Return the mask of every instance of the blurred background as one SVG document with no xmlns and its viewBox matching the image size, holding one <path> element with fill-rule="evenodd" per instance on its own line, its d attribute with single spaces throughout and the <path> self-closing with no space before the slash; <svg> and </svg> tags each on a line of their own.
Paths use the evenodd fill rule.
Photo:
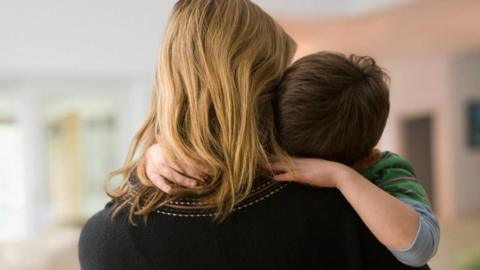
<svg viewBox="0 0 480 270">
<path fill-rule="evenodd" d="M 103 207 L 107 200 L 102 188 L 106 174 L 121 165 L 131 138 L 146 116 L 148 110 L 156 59 L 168 15 L 175 1 L 169 0 L 128 1 L 124 0 L 20 0 L 12 1 L 0 0 L 0 270 L 47 269 L 79 269 L 76 246 L 81 226 L 87 218 Z M 430 194 L 435 212 L 439 216 L 442 231 L 440 249 L 431 263 L 432 269 L 480 269 L 480 1 L 472 0 L 253 0 L 278 20 L 300 45 L 297 57 L 321 50 L 328 50 L 372 56 L 389 71 L 392 79 L 391 99 L 392 105 L 391 117 L 379 147 L 399 153 L 412 161 L 422 182 Z"/>
</svg>

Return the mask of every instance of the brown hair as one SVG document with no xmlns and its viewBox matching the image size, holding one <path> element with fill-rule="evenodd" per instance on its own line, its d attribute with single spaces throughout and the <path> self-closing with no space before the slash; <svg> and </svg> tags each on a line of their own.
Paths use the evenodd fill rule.
<svg viewBox="0 0 480 270">
<path fill-rule="evenodd" d="M 352 55 L 348 57 L 342 54 L 327 52 L 320 52 L 302 58 L 294 63 L 287 71 L 279 88 L 276 104 L 277 127 L 282 145 L 292 156 L 316 157 L 351 165 L 368 155 L 378 142 L 383 132 L 389 113 L 389 92 L 388 88 L 389 76 L 369 57 Z"/>
<path fill-rule="evenodd" d="M 128 207 L 130 223 L 135 223 L 135 217 L 141 216 L 145 218 L 156 209 L 176 197 L 187 195 L 199 195 L 200 203 L 215 207 L 217 220 L 222 221 L 232 212 L 235 204 L 247 197 L 251 190 L 254 180 L 261 175 L 273 176 L 267 157 L 272 153 L 288 159 L 276 141 L 272 103 L 274 92 L 295 53 L 296 45 L 289 35 L 267 14 L 255 4 L 247 0 L 197 0 L 193 1 L 181 0 L 176 3 L 167 27 L 158 64 L 156 80 L 150 112 L 145 122 L 133 139 L 125 164 L 119 169 L 111 173 L 111 177 L 120 176 L 124 179 L 120 185 L 107 192 L 116 204 L 114 214 Z M 195 188 L 174 187 L 172 196 L 163 192 L 149 181 L 145 173 L 145 149 L 156 143 L 160 144 L 169 163 L 185 163 L 192 166 L 203 163 L 207 168 L 206 182 Z"/>
</svg>

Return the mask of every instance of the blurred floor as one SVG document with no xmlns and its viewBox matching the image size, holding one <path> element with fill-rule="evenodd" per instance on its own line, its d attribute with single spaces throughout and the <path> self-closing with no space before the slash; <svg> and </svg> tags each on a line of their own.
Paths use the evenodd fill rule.
<svg viewBox="0 0 480 270">
<path fill-rule="evenodd" d="M 21 242 L 0 243 L 0 269 L 5 270 L 76 270 L 80 269 L 77 254 L 77 243 L 80 229 L 60 229 L 43 234 L 42 236 L 29 238 L 27 241 Z"/>
<path fill-rule="evenodd" d="M 473 218 L 468 218 L 447 224 L 441 224 L 441 235 L 440 246 L 436 256 L 431 261 L 430 265 L 433 270 L 473 270 L 480 269 L 480 216 Z"/>
<path fill-rule="evenodd" d="M 80 269 L 78 264 L 77 251 L 77 243 L 79 235 L 79 229 L 64 229 L 50 232 L 41 237 L 26 242 L 12 243 L 2 243 L 0 246 L 0 269 L 5 270 L 76 270 Z M 452 223 L 442 225 L 442 231 L 440 248 L 436 256 L 430 263 L 431 269 L 436 270 L 470 270 L 477 269 L 473 261 L 480 259 L 475 254 L 479 255 L 480 247 L 480 215 L 479 217 L 466 219 Z"/>
</svg>

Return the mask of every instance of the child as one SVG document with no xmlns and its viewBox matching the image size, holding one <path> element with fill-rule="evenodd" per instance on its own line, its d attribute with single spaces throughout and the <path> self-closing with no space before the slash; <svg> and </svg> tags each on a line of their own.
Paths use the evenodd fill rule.
<svg viewBox="0 0 480 270">
<path fill-rule="evenodd" d="M 431 210 L 427 195 L 416 179 L 412 168 L 409 163 L 395 154 L 388 152 L 381 153 L 374 148 L 382 134 L 389 114 L 389 94 L 386 75 L 372 58 L 352 56 L 348 58 L 340 54 L 321 52 L 303 58 L 294 63 L 286 72 L 279 89 L 278 97 L 275 103 L 277 126 L 282 144 L 289 154 L 298 158 L 293 158 L 293 168 L 279 162 L 272 161 L 272 170 L 281 173 L 275 176 L 276 181 L 295 181 L 320 187 L 338 188 L 378 240 L 386 246 L 399 261 L 412 266 L 420 266 L 426 264 L 436 251 L 439 239 L 439 230 L 437 221 Z M 169 191 L 165 181 L 153 181 L 159 178 L 159 174 L 180 184 L 188 186 L 195 186 L 195 180 L 176 174 L 163 164 L 161 150 L 157 145 L 150 148 L 147 153 L 147 175 L 159 188 Z M 195 177 L 193 170 L 185 173 Z M 151 168 L 163 168 L 155 171 Z"/>
<path fill-rule="evenodd" d="M 278 98 L 275 103 L 277 126 L 282 144 L 290 155 L 304 158 L 293 160 L 294 173 L 290 173 L 284 164 L 275 162 L 271 165 L 275 171 L 284 172 L 274 177 L 279 181 L 288 181 L 293 180 L 317 186 L 338 188 L 379 241 L 389 248 L 395 257 L 404 263 L 413 266 L 425 265 L 437 250 L 439 238 L 438 222 L 433 214 L 425 191 L 415 178 L 414 172 L 410 164 L 395 154 L 388 152 L 381 153 L 374 148 L 382 134 L 389 114 L 389 102 L 388 77 L 372 58 L 354 56 L 346 57 L 340 54 L 325 52 L 321 52 L 303 58 L 294 63 L 287 71 L 279 88 Z"/>
</svg>

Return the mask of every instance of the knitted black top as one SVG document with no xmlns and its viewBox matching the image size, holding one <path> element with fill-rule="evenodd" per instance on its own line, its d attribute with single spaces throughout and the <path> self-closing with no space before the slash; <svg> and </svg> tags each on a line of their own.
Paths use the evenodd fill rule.
<svg viewBox="0 0 480 270">
<path fill-rule="evenodd" d="M 236 207 L 234 212 L 225 222 L 218 224 L 212 222 L 212 210 L 199 205 L 194 199 L 176 201 L 159 209 L 149 217 L 147 225 L 130 226 L 124 212 L 112 220 L 110 203 L 101 211 L 92 217 L 83 228 L 79 244 L 79 254 L 82 270 L 141 270 L 145 269 L 174 270 L 214 270 L 218 269 L 227 270 L 242 269 L 246 270 L 319 269 L 415 269 L 399 263 L 389 251 L 375 239 L 339 192 L 334 189 L 317 189 L 292 183 L 281 183 L 265 181 L 256 185 L 250 197 Z M 418 269 L 430 269 L 426 266 Z"/>
</svg>

